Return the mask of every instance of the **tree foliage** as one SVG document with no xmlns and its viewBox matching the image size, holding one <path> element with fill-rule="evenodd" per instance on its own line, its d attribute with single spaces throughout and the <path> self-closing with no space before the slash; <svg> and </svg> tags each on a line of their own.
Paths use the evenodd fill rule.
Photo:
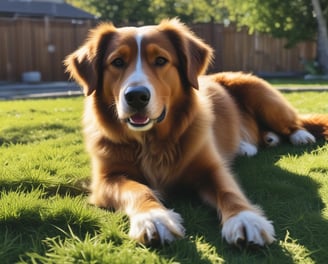
<svg viewBox="0 0 328 264">
<path fill-rule="evenodd" d="M 226 9 L 219 5 L 220 0 L 163 0 L 151 0 L 151 6 L 150 11 L 157 14 L 156 19 L 158 21 L 164 18 L 173 17 L 179 17 L 182 21 L 187 22 L 208 22 L 212 21 L 219 22 L 223 21 L 224 18 L 229 17 Z"/>
<path fill-rule="evenodd" d="M 290 0 L 286 1 L 276 0 L 224 0 L 223 3 L 229 10 L 230 20 L 235 21 L 238 25 L 247 26 L 251 32 L 255 31 L 268 33 L 275 37 L 283 38 L 281 37 L 288 38 L 288 44 L 293 45 L 304 40 L 313 40 L 317 30 L 316 21 L 313 15 L 313 8 L 310 0 Z"/>
<path fill-rule="evenodd" d="M 67 0 L 67 2 L 90 12 L 94 14 L 98 17 L 103 20 L 109 20 L 116 24 L 129 24 L 146 23 L 144 24 L 152 23 L 155 19 L 156 14 L 149 12 L 151 0 L 135 0 L 131 1 L 121 0 Z"/>
<path fill-rule="evenodd" d="M 184 23 L 199 22 L 205 22 L 214 21 L 219 22 L 223 20 L 223 18 L 228 16 L 227 10 L 219 5 L 219 0 L 67 0 L 67 2 L 90 12 L 96 15 L 101 19 L 105 20 L 109 20 L 117 24 L 150 24 L 159 22 L 162 18 L 168 18 L 179 17 Z"/>
</svg>

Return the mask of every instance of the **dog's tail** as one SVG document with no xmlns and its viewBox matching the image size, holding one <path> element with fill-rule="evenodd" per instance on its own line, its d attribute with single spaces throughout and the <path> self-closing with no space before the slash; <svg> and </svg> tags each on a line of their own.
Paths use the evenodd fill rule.
<svg viewBox="0 0 328 264">
<path fill-rule="evenodd" d="M 300 118 L 303 127 L 318 139 L 323 139 L 328 140 L 328 115 L 326 114 L 310 114 L 308 115 L 301 115 Z"/>
</svg>

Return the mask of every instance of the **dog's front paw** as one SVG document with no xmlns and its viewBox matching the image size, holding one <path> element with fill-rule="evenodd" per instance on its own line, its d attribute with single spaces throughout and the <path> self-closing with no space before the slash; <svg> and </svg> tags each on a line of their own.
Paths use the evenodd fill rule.
<svg viewBox="0 0 328 264">
<path fill-rule="evenodd" d="M 138 213 L 130 217 L 130 229 L 129 236 L 139 242 L 147 245 L 152 244 L 170 242 L 178 238 L 183 238 L 185 229 L 182 225 L 182 219 L 180 215 L 176 213 L 171 210 L 163 209 L 153 209 L 149 211 L 142 213 Z"/>
<path fill-rule="evenodd" d="M 262 216 L 254 212 L 250 211 L 243 211 L 228 219 L 223 225 L 222 231 L 222 235 L 226 240 L 230 244 L 234 244 L 238 246 L 243 244 L 254 246 L 263 246 L 266 244 L 270 244 L 275 241 L 275 234 L 274 229 L 272 223 Z"/>
</svg>

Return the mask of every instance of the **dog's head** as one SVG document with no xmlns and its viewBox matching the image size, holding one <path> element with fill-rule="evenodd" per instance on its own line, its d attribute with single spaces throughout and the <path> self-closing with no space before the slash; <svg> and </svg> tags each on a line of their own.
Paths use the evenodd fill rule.
<svg viewBox="0 0 328 264">
<path fill-rule="evenodd" d="M 117 118 L 127 124 L 128 128 L 132 130 L 143 131 L 149 130 L 157 123 L 164 121 L 173 104 L 181 103 L 181 98 L 193 88 L 198 89 L 198 82 L 197 77 L 205 71 L 212 57 L 212 49 L 199 39 L 186 27 L 176 19 L 162 21 L 158 26 L 131 27 L 117 28 L 110 24 L 102 24 L 92 31 L 89 38 L 83 46 L 67 57 L 66 62 L 67 70 L 75 80 L 82 85 L 86 96 L 95 96 L 109 106 L 115 106 Z"/>
</svg>

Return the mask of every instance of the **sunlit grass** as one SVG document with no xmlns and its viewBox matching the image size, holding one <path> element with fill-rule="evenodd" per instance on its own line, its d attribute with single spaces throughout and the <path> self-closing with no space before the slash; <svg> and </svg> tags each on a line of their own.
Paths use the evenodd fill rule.
<svg viewBox="0 0 328 264">
<path fill-rule="evenodd" d="M 304 147 L 292 147 L 288 144 L 275 149 L 264 149 L 255 158 L 237 158 L 234 167 L 236 177 L 251 200 L 260 205 L 274 224 L 277 234 L 277 242 L 269 247 L 255 251 L 239 250 L 229 246 L 222 240 L 216 212 L 201 203 L 198 199 L 189 196 L 178 200 L 168 200 L 167 204 L 181 214 L 185 220 L 186 238 L 160 248 L 148 248 L 137 244 L 128 238 L 129 223 L 127 217 L 119 213 L 93 207 L 87 203 L 87 183 L 90 176 L 89 158 L 85 151 L 81 129 L 83 98 L 65 99 L 14 101 L 0 102 L 0 263 L 176 263 L 328 263 L 328 240 L 326 239 L 328 227 L 328 145 L 324 142 Z M 284 94 L 302 113 L 317 112 L 328 113 L 328 93 L 304 92 Z"/>
</svg>

